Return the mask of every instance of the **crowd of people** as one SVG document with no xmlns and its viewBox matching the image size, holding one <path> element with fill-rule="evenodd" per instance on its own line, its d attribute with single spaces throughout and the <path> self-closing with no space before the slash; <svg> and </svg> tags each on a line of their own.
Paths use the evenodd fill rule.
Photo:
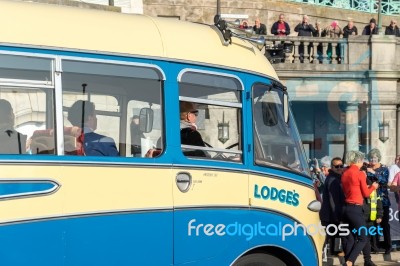
<svg viewBox="0 0 400 266">
<path fill-rule="evenodd" d="M 371 149 L 367 155 L 366 160 L 364 154 L 358 151 L 350 151 L 345 154 L 345 165 L 339 156 L 332 159 L 328 156 L 322 157 L 319 164 L 318 160 L 313 161 L 312 171 L 316 186 L 322 194 L 322 206 L 320 212 L 320 219 L 323 226 L 346 224 L 351 232 L 346 236 L 340 236 L 336 234 L 328 234 L 325 243 L 325 247 L 329 246 L 330 254 L 338 256 L 342 265 L 353 265 L 361 251 L 364 258 L 364 265 L 369 266 L 375 265 L 371 259 L 371 253 L 382 252 L 389 255 L 392 250 L 389 219 L 390 207 L 389 193 L 394 193 L 399 207 L 400 175 L 400 155 L 396 156 L 394 164 L 389 167 L 381 163 L 381 152 L 377 149 Z M 380 228 L 382 234 L 368 235 L 369 230 L 357 230 L 363 227 L 368 229 L 372 227 Z M 383 235 L 383 242 L 378 241 Z M 351 229 L 356 229 L 355 233 Z"/>
<path fill-rule="evenodd" d="M 314 25 L 309 22 L 309 16 L 304 15 L 301 22 L 295 26 L 294 31 L 298 33 L 298 36 L 320 37 L 341 38 L 339 37 L 347 38 L 351 35 L 358 35 L 359 33 L 357 28 L 354 24 L 353 19 L 349 19 L 347 25 L 341 28 L 338 21 L 333 21 L 327 27 L 322 27 L 320 22 L 316 21 Z M 280 14 L 278 20 L 272 26 L 270 30 L 270 34 L 278 36 L 287 36 L 291 34 L 291 29 L 289 24 L 285 20 L 284 14 Z M 253 28 L 254 33 L 264 35 L 268 34 L 266 25 L 260 22 L 260 18 L 256 18 L 254 26 L 251 26 L 247 20 L 241 20 L 240 28 L 244 29 Z M 363 35 L 370 35 L 379 34 L 378 30 L 377 23 L 375 18 L 371 18 L 368 25 L 364 27 L 361 33 Z M 400 30 L 395 19 L 392 19 L 389 25 L 385 27 L 385 35 L 395 35 L 396 37 L 400 37 Z"/>
</svg>

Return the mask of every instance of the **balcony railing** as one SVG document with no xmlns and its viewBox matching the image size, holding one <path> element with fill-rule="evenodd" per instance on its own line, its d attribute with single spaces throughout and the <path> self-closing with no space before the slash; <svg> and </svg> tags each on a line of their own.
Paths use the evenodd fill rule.
<svg viewBox="0 0 400 266">
<path fill-rule="evenodd" d="M 371 38 L 370 36 L 352 36 L 348 39 L 344 38 L 309 37 L 287 36 L 282 37 L 276 36 L 264 36 L 266 40 L 264 49 L 262 50 L 277 70 L 315 70 L 324 71 L 341 70 L 345 71 L 386 70 L 395 70 L 399 69 L 400 60 L 394 60 L 400 53 L 400 39 L 393 36 L 380 36 L 376 35 Z M 388 58 L 382 58 L 381 51 L 387 51 Z M 389 57 L 388 52 L 393 54 Z"/>
<path fill-rule="evenodd" d="M 371 13 L 377 13 L 378 9 L 378 5 L 379 1 L 377 0 L 286 0 L 288 1 L 295 2 L 312 4 L 316 5 L 346 9 L 359 11 Z M 382 13 L 389 15 L 400 15 L 400 1 L 396 0 L 382 0 Z"/>
</svg>

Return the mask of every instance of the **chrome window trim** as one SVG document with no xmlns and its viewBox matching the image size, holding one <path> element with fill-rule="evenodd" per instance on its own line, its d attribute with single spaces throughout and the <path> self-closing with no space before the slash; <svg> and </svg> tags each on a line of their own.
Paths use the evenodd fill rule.
<svg viewBox="0 0 400 266">
<path fill-rule="evenodd" d="M 62 80 L 61 65 L 61 61 L 60 57 L 57 57 L 55 66 L 56 66 L 54 79 L 55 83 L 55 100 L 54 105 L 55 109 L 53 110 L 55 113 L 54 117 L 55 121 L 54 120 L 56 131 L 56 138 L 57 156 L 64 156 L 64 129 L 63 106 L 63 101 Z"/>
<path fill-rule="evenodd" d="M 183 68 L 179 73 L 177 77 L 177 80 L 180 84 L 183 75 L 188 72 L 192 72 L 197 73 L 207 74 L 215 76 L 227 77 L 236 79 L 240 84 L 241 88 L 240 90 L 230 90 L 233 91 L 242 91 L 244 90 L 244 86 L 242 81 L 238 76 L 231 74 L 224 73 L 213 71 L 196 69 L 192 68 Z M 226 89 L 224 90 L 228 90 L 230 89 Z"/>
<path fill-rule="evenodd" d="M 134 62 L 123 61 L 119 60 L 103 59 L 93 58 L 89 58 L 74 56 L 60 56 L 61 61 L 61 65 L 62 67 L 62 62 L 63 60 L 68 61 L 85 62 L 92 63 L 103 63 L 112 65 L 127 66 L 132 66 L 148 68 L 156 70 L 156 71 L 159 75 L 160 80 L 166 81 L 166 76 L 162 68 L 157 65 L 153 64 Z"/>
<path fill-rule="evenodd" d="M 229 107 L 238 108 L 242 108 L 242 103 L 233 103 L 222 101 L 218 101 L 205 99 L 201 99 L 193 97 L 191 97 L 179 96 L 179 101 L 193 102 L 195 103 L 212 105 Z"/>
<path fill-rule="evenodd" d="M 53 55 L 41 54 L 39 55 L 35 53 L 21 52 L 10 51 L 4 50 L 0 50 L 0 55 L 6 55 L 25 56 L 34 58 L 45 59 L 49 59 L 53 62 L 51 62 L 51 67 L 50 71 L 52 74 L 52 80 L 50 81 L 29 80 L 19 79 L 8 79 L 0 78 L 0 85 L 18 86 L 19 85 L 28 85 L 32 87 L 37 87 L 54 88 L 54 81 L 55 75 L 54 77 L 55 68 L 54 63 L 56 56 L 57 55 Z"/>
</svg>

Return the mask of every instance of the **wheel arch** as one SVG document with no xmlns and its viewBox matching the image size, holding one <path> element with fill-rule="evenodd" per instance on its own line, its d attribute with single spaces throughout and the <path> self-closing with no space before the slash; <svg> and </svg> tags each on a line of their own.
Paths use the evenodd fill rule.
<svg viewBox="0 0 400 266">
<path fill-rule="evenodd" d="M 293 266 L 302 266 L 302 265 L 299 260 L 294 254 L 282 247 L 276 246 L 256 246 L 258 247 L 253 247 L 240 255 L 233 261 L 231 265 L 234 266 L 236 262 L 238 259 L 248 255 L 253 254 L 259 253 L 268 254 L 276 257 L 284 262 L 288 265 Z"/>
</svg>

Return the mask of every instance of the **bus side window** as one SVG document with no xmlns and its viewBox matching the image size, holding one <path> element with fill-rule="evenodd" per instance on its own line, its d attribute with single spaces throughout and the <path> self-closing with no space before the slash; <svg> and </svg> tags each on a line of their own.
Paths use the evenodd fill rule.
<svg viewBox="0 0 400 266">
<path fill-rule="evenodd" d="M 241 123 L 242 104 L 241 101 L 242 87 L 241 83 L 237 78 L 217 73 L 208 73 L 198 72 L 194 71 L 188 71 L 183 73 L 179 84 L 180 106 L 181 139 L 182 151 L 185 156 L 194 158 L 219 160 L 235 162 L 242 162 Z M 190 138 L 186 138 L 189 134 Z"/>
<path fill-rule="evenodd" d="M 155 148 L 158 138 L 162 136 L 162 128 L 163 124 L 161 110 L 163 78 L 158 69 L 147 66 L 130 64 L 126 65 L 107 62 L 94 62 L 65 59 L 62 63 L 63 71 L 62 75 L 63 95 L 64 127 L 75 126 L 84 127 L 85 156 L 111 156 L 134 157 L 143 157 L 149 148 Z M 148 108 L 154 110 L 154 120 L 152 130 L 148 132 L 142 132 L 138 131 L 137 116 L 142 108 Z M 74 104 L 79 101 L 95 105 L 93 114 L 88 114 L 88 111 L 81 111 L 77 118 L 71 121 L 69 113 Z M 96 149 L 88 147 L 96 143 L 101 145 Z M 65 138 L 65 143 L 71 142 Z M 91 143 L 87 142 L 89 136 Z M 97 138 L 102 138 L 99 142 Z"/>
<path fill-rule="evenodd" d="M 161 104 L 152 104 L 151 107 L 146 107 L 148 103 L 135 100 L 128 103 L 128 110 L 131 109 L 133 114 L 130 124 L 130 133 L 131 153 L 133 157 L 141 157 L 152 158 L 160 156 L 163 150 L 161 110 Z"/>
<path fill-rule="evenodd" d="M 55 106 L 51 103 L 53 99 L 52 95 L 53 93 L 52 89 L 25 88 L 23 87 L 4 87 L 0 86 L 0 93 L 1 97 L 0 102 L 0 154 L 21 154 L 32 153 L 32 149 L 34 150 L 33 154 L 48 153 L 55 154 L 55 140 L 54 136 L 49 139 L 45 138 L 32 141 L 32 136 L 35 131 L 43 128 L 47 125 L 52 127 L 53 123 L 52 115 L 54 110 L 47 110 L 47 106 Z M 3 104 L 11 106 L 13 115 L 9 116 L 4 108 Z M 47 111 L 52 114 L 47 116 Z"/>
</svg>

